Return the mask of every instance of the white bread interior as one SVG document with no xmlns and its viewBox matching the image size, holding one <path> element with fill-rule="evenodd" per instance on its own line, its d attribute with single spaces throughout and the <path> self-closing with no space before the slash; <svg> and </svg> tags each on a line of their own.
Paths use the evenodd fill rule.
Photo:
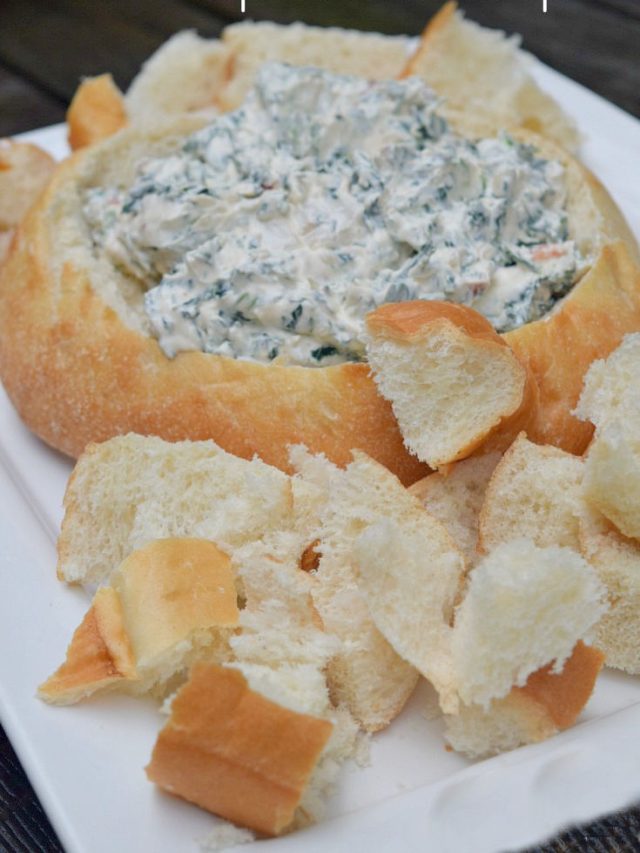
<svg viewBox="0 0 640 853">
<path fill-rule="evenodd" d="M 606 609 L 604 588 L 593 569 L 580 555 L 568 548 L 553 547 L 541 548 L 523 537 L 499 546 L 478 563 L 471 574 L 466 594 L 456 612 L 452 641 L 453 661 L 460 698 L 468 705 L 476 704 L 487 708 L 491 700 L 505 697 L 513 686 L 523 686 L 530 675 L 541 667 L 553 662 L 553 671 L 558 672 L 571 654 L 577 641 L 585 639 Z"/>
<path fill-rule="evenodd" d="M 126 105 L 128 114 L 134 122 L 144 125 L 161 122 L 171 115 L 200 111 L 212 118 L 218 111 L 215 105 L 216 96 L 225 82 L 226 66 L 230 56 L 229 48 L 220 40 L 202 38 L 192 31 L 183 31 L 174 35 L 166 42 L 145 62 L 126 93 Z"/>
<path fill-rule="evenodd" d="M 520 39 L 516 36 L 507 37 L 502 31 L 485 28 L 465 18 L 455 2 L 447 2 L 429 23 L 423 34 L 421 43 L 404 70 L 404 76 L 419 75 L 440 95 L 446 99 L 445 109 L 449 111 L 452 121 L 471 122 L 481 135 L 492 135 L 504 128 L 524 127 L 550 137 L 570 151 L 577 149 L 580 138 L 575 124 L 550 95 L 538 88 L 529 69 L 532 58 L 519 49 Z"/>
<path fill-rule="evenodd" d="M 513 420 L 520 429 L 536 414 L 536 385 L 525 367 L 484 317 L 468 307 L 432 301 L 417 301 L 382 306 L 366 317 L 366 339 L 367 357 L 382 395 L 390 400 L 407 448 L 434 469 L 468 456 L 492 436 L 502 438 L 506 447 L 511 441 Z"/>
<path fill-rule="evenodd" d="M 356 453 L 353 462 L 343 472 L 319 457 L 302 464 L 300 476 L 307 476 L 321 489 L 323 481 L 329 489 L 318 529 L 320 558 L 317 568 L 311 573 L 313 602 L 327 631 L 341 639 L 342 648 L 329 664 L 328 677 L 332 698 L 336 704 L 345 704 L 358 722 L 366 731 L 376 731 L 386 726 L 399 712 L 412 692 L 418 679 L 418 672 L 397 654 L 375 625 L 358 584 L 352 549 L 360 533 L 370 524 L 383 517 L 400 518 L 420 505 L 389 471 L 363 454 Z"/>
<path fill-rule="evenodd" d="M 468 568 L 472 567 L 478 559 L 477 549 L 479 517 L 487 486 L 496 466 L 502 457 L 499 452 L 491 452 L 482 455 L 463 460 L 427 476 L 410 487 L 409 491 L 421 500 L 426 510 L 444 525 L 457 547 L 463 554 Z"/>
<path fill-rule="evenodd" d="M 212 540 L 222 548 L 235 547 L 261 537 L 265 532 L 288 524 L 292 503 L 290 480 L 285 474 L 259 460 L 247 461 L 224 452 L 211 441 L 170 443 L 157 438 L 128 434 L 88 448 L 76 465 L 65 494 L 65 513 L 58 545 L 58 575 L 65 581 L 87 585 L 104 581 L 129 553 L 153 540 L 170 537 L 194 537 Z"/>
<path fill-rule="evenodd" d="M 520 537 L 526 537 L 539 547 L 564 546 L 579 550 L 579 520 L 584 508 L 583 487 L 584 464 L 582 459 L 554 447 L 537 445 L 529 441 L 523 432 L 507 451 L 495 469 L 487 487 L 479 521 L 479 550 L 485 554 L 501 544 Z"/>
<path fill-rule="evenodd" d="M 586 511 L 581 519 L 580 530 L 581 549 L 584 557 L 595 569 L 607 589 L 609 608 L 597 625 L 595 631 L 595 644 L 605 653 L 607 665 L 634 674 L 640 674 L 640 545 L 637 541 L 624 537 L 606 518 L 595 511 Z"/>
<path fill-rule="evenodd" d="M 609 519 L 624 536 L 640 539 L 640 430 L 638 426 L 640 415 L 640 334 L 630 334 L 625 337 L 619 347 L 606 359 L 594 362 L 586 375 L 583 391 L 576 409 L 577 416 L 596 424 L 595 436 L 588 450 L 585 468 L 585 495 L 591 506 Z"/>
<path fill-rule="evenodd" d="M 240 614 L 238 632 L 229 640 L 234 660 L 230 665 L 240 670 L 253 690 L 293 711 L 330 720 L 332 732 L 304 790 L 295 818 L 296 827 L 320 820 L 324 814 L 326 800 L 333 787 L 342 762 L 354 754 L 357 744 L 358 726 L 346 707 L 335 708 L 331 701 L 326 676 L 327 667 L 340 648 L 339 640 L 325 632 L 311 598 L 311 578 L 298 567 L 306 539 L 297 532 L 280 531 L 236 550 L 233 559 L 233 566 L 242 587 L 245 605 Z"/>
<path fill-rule="evenodd" d="M 455 711 L 458 705 L 451 653 L 452 616 L 460 582 L 464 572 L 464 560 L 443 525 L 420 507 L 393 519 L 383 518 L 369 525 L 356 541 L 354 551 L 360 585 L 375 624 L 398 653 L 418 670 L 437 690 L 443 711 Z"/>
<path fill-rule="evenodd" d="M 637 400 L 640 387 L 639 371 L 640 367 L 640 333 L 633 333 L 625 336 L 620 344 L 607 358 L 594 361 L 585 375 L 583 389 L 575 413 L 580 419 L 590 421 L 598 428 L 603 427 L 611 421 L 627 420 L 636 414 L 632 404 Z"/>
</svg>

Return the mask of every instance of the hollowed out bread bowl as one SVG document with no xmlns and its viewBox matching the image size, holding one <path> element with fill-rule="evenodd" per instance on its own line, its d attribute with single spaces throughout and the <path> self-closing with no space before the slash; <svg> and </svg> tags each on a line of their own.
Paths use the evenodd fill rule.
<svg viewBox="0 0 640 853">
<path fill-rule="evenodd" d="M 405 484 L 417 480 L 426 470 L 405 448 L 389 404 L 379 396 L 366 363 L 350 363 L 314 368 L 265 364 L 190 351 L 168 359 L 148 331 L 142 287 L 95 253 L 81 208 L 85 188 L 130 183 L 138 159 L 174 151 L 184 137 L 202 125 L 202 119 L 192 118 L 151 130 L 126 129 L 99 144 L 78 152 L 60 166 L 48 189 L 24 221 L 0 275 L 0 377 L 21 418 L 44 441 L 67 454 L 77 456 L 88 443 L 131 431 L 158 435 L 169 440 L 214 438 L 223 448 L 244 458 L 257 454 L 268 463 L 288 469 L 287 445 L 301 442 L 340 465 L 349 462 L 352 448 L 360 448 L 397 474 Z M 540 386 L 541 407 L 535 436 L 578 453 L 588 443 L 590 427 L 571 417 L 588 364 L 612 350 L 626 332 L 640 329 L 640 280 L 634 263 L 639 251 L 625 221 L 604 189 L 582 166 L 556 147 L 529 134 L 526 138 L 546 156 L 561 160 L 566 168 L 571 238 L 597 260 L 569 295 L 547 317 L 506 334 L 506 340 L 530 366 Z"/>
</svg>

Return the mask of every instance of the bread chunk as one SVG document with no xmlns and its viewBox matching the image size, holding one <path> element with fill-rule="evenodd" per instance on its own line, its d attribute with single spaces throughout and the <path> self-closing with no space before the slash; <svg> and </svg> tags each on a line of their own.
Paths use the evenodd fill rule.
<svg viewBox="0 0 640 853">
<path fill-rule="evenodd" d="M 568 548 L 551 547 L 539 548 L 527 539 L 521 538 L 498 546 L 476 566 L 471 575 L 467 593 L 456 613 L 452 639 L 453 661 L 460 698 L 467 704 L 477 704 L 487 709 L 491 700 L 504 698 L 514 686 L 524 686 L 528 677 L 541 667 L 553 662 L 553 672 L 560 672 L 578 640 L 586 638 L 606 610 L 605 591 L 594 570 L 581 556 Z"/>
<path fill-rule="evenodd" d="M 370 525 L 360 536 L 355 545 L 354 554 L 359 575 L 359 581 L 375 624 L 397 652 L 431 682 L 438 692 L 441 706 L 446 712 L 458 708 L 451 653 L 452 616 L 461 578 L 464 573 L 464 562 L 443 525 L 425 511 L 420 509 L 397 520 L 382 519 Z"/>
<path fill-rule="evenodd" d="M 68 582 L 87 584 L 103 582 L 130 552 L 156 539 L 171 537 L 197 537 L 234 547 L 261 537 L 266 531 L 288 524 L 292 506 L 290 480 L 286 475 L 256 459 L 250 462 L 229 455 L 212 442 L 167 442 L 160 439 L 130 434 L 88 448 L 76 465 L 65 494 L 65 514 L 58 543 L 58 576 Z"/>
<path fill-rule="evenodd" d="M 574 122 L 551 97 L 537 86 L 529 69 L 530 57 L 519 49 L 519 37 L 508 37 L 501 31 L 485 28 L 465 18 L 455 2 L 447 2 L 427 25 L 418 48 L 405 67 L 403 76 L 417 75 L 421 77 L 440 95 L 444 97 L 449 118 L 469 127 L 469 121 L 475 123 L 477 135 L 492 135 L 506 128 L 523 127 L 545 135 L 572 151 L 578 147 L 579 135 Z"/>
<path fill-rule="evenodd" d="M 463 554 L 468 568 L 472 567 L 478 559 L 477 549 L 479 517 L 487 486 L 496 466 L 502 457 L 497 451 L 458 462 L 426 477 L 410 487 L 409 491 L 421 500 L 426 510 L 444 525 L 457 547 Z"/>
<path fill-rule="evenodd" d="M 481 314 L 465 306 L 433 301 L 418 301 L 384 305 L 367 316 L 367 355 L 380 391 L 391 402 L 407 447 L 433 469 L 464 458 L 488 442 L 491 448 L 506 448 L 520 429 L 525 428 L 535 415 L 537 400 L 537 387 L 532 376 Z"/>
<path fill-rule="evenodd" d="M 317 569 L 310 574 L 312 599 L 326 630 L 341 640 L 341 647 L 328 666 L 328 680 L 332 698 L 336 704 L 345 704 L 353 716 L 366 731 L 383 729 L 400 711 L 411 694 L 418 680 L 418 672 L 395 651 L 375 625 L 358 583 L 354 555 L 354 545 L 361 532 L 369 525 L 382 518 L 401 519 L 408 513 L 423 512 L 419 503 L 389 471 L 364 454 L 356 453 L 353 461 L 343 472 L 319 457 L 302 467 L 302 476 L 314 477 L 318 488 L 324 482 L 330 490 L 320 520 L 318 549 L 321 555 Z"/>
<path fill-rule="evenodd" d="M 172 703 L 170 719 L 159 735 L 147 773 L 149 779 L 172 794 L 180 796 L 227 819 L 268 835 L 278 835 L 290 826 L 312 772 L 333 729 L 329 721 L 293 711 L 264 697 L 250 688 L 240 671 L 209 664 L 196 664 L 186 685 L 181 689 Z"/>
<path fill-rule="evenodd" d="M 597 625 L 595 631 L 595 643 L 605 653 L 607 665 L 634 674 L 640 673 L 640 545 L 637 541 L 624 537 L 605 517 L 594 511 L 585 513 L 581 519 L 580 536 L 582 554 L 595 569 L 607 589 L 609 608 Z"/>
<path fill-rule="evenodd" d="M 584 461 L 555 447 L 535 445 L 522 433 L 509 449 L 495 469 L 487 488 L 479 519 L 479 550 L 485 554 L 501 544 L 520 537 L 525 537 L 539 547 L 564 546 L 579 550 L 579 519 L 584 509 L 583 486 Z"/>
<path fill-rule="evenodd" d="M 608 358 L 594 362 L 586 375 L 584 386 L 576 411 L 578 416 L 595 424 L 596 432 L 587 454 L 585 469 L 585 495 L 592 507 L 610 520 L 624 536 L 640 539 L 640 431 L 637 426 L 640 418 L 640 334 L 629 334 Z"/>
<path fill-rule="evenodd" d="M 104 689 L 117 687 L 136 693 L 154 692 L 161 695 L 163 688 L 195 659 L 224 660 L 230 658 L 229 641 L 231 632 L 238 624 L 237 591 L 229 558 L 212 542 L 201 539 L 165 539 L 152 542 L 131 553 L 111 577 L 111 585 L 99 589 L 86 616 L 74 635 L 63 664 L 39 690 L 41 698 L 57 704 L 69 704 Z"/>
</svg>

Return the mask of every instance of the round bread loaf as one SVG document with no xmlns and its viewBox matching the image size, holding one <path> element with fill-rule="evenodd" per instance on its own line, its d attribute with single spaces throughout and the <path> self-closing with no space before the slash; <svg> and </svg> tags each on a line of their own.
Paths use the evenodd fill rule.
<svg viewBox="0 0 640 853">
<path fill-rule="evenodd" d="M 0 275 L 0 377 L 24 422 L 49 445 L 76 457 L 88 443 L 131 431 L 157 435 L 170 440 L 212 438 L 226 450 L 248 459 L 257 453 L 264 461 L 287 470 L 289 444 L 302 443 L 342 466 L 349 461 L 354 447 L 366 452 L 409 484 L 425 474 L 425 467 L 407 452 L 389 404 L 379 395 L 366 363 L 345 363 L 327 367 L 300 367 L 250 361 L 193 351 L 168 358 L 148 330 L 142 306 L 143 288 L 95 250 L 83 210 L 84 194 L 89 187 L 128 186 L 140 159 L 174 152 L 188 134 L 203 125 L 203 119 L 194 117 L 150 130 L 128 129 L 71 157 L 60 166 L 47 191 L 23 223 Z M 586 256 L 597 258 L 591 269 L 547 317 L 506 334 L 507 341 L 530 366 L 540 386 L 541 401 L 537 433 L 546 440 L 577 453 L 588 443 L 589 427 L 571 417 L 588 363 L 612 350 L 626 332 L 640 329 L 640 281 L 631 257 L 639 255 L 635 240 L 607 192 L 576 161 L 548 142 L 528 134 L 523 137 L 545 157 L 560 160 L 565 168 L 570 236 Z"/>
</svg>

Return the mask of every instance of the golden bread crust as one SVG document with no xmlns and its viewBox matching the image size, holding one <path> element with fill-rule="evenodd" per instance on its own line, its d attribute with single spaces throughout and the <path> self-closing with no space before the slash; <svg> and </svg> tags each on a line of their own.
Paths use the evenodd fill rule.
<svg viewBox="0 0 640 853">
<path fill-rule="evenodd" d="M 110 74 L 104 74 L 99 76 L 83 80 L 74 95 L 67 113 L 68 141 L 72 151 L 95 143 L 110 136 L 125 126 L 128 120 L 124 99 Z"/>
<path fill-rule="evenodd" d="M 278 835 L 290 825 L 307 783 L 333 728 L 329 721 L 289 710 L 250 690 L 243 675 L 237 670 L 206 664 L 195 664 L 189 682 L 182 688 L 174 700 L 170 719 L 158 737 L 147 772 L 149 779 L 165 789 L 229 820 L 268 835 Z"/>
<path fill-rule="evenodd" d="M 511 692 L 519 694 L 542 709 L 556 728 L 561 730 L 573 725 L 591 695 L 598 675 L 604 664 L 605 656 L 601 651 L 578 641 L 571 655 L 560 673 L 553 673 L 551 664 L 531 674 L 523 688 L 515 687 Z"/>
<path fill-rule="evenodd" d="M 538 415 L 532 426 L 527 429 L 529 438 L 536 443 L 554 445 L 572 453 L 581 454 L 586 448 L 593 433 L 593 425 L 576 418 L 572 413 L 578 402 L 586 372 L 593 361 L 605 357 L 618 346 L 625 334 L 640 330 L 640 271 L 634 264 L 626 245 L 620 242 L 604 247 L 593 267 L 550 315 L 505 334 L 504 338 L 536 378 L 540 396 Z"/>
<path fill-rule="evenodd" d="M 80 625 L 76 630 L 68 647 L 65 661 L 48 680 L 40 686 L 38 694 L 45 701 L 56 704 L 68 704 L 73 703 L 95 692 L 115 687 L 124 681 L 135 681 L 137 677 L 136 663 L 124 623 L 122 609 L 118 595 L 113 589 L 106 587 L 98 590 L 91 606 Z"/>
</svg>

